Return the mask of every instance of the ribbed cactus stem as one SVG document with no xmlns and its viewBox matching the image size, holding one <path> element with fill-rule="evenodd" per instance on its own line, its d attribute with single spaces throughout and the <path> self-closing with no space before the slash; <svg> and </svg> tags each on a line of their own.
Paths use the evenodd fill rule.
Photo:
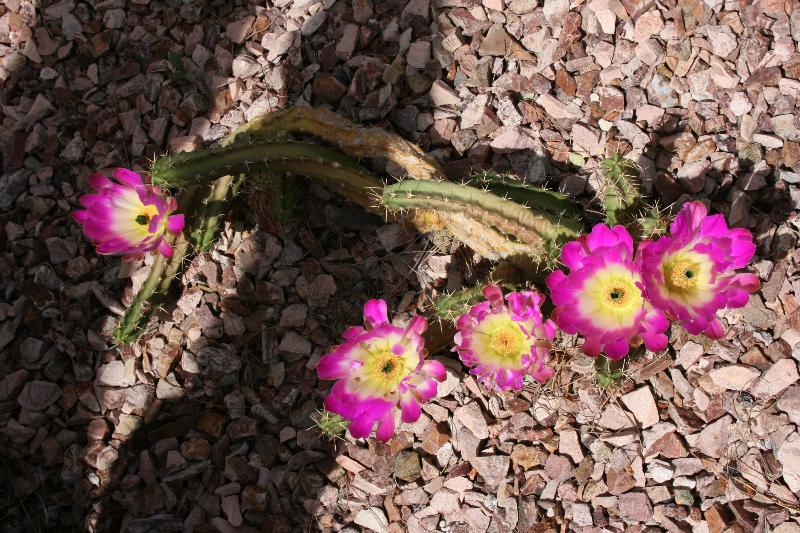
<svg viewBox="0 0 800 533">
<path fill-rule="evenodd" d="M 544 242 L 577 236 L 581 228 L 576 220 L 529 208 L 473 187 L 447 182 L 423 181 L 412 181 L 408 180 L 385 187 L 382 197 L 382 201 L 386 207 L 393 210 L 415 208 L 431 209 L 436 212 L 459 213 L 481 222 L 532 246 L 543 246 Z"/>
<path fill-rule="evenodd" d="M 283 173 L 305 176 L 319 180 L 357 204 L 369 209 L 374 209 L 376 191 L 382 189 L 382 183 L 363 167 L 345 156 L 321 146 L 299 142 L 276 142 L 270 143 L 236 144 L 221 148 L 168 155 L 157 160 L 151 170 L 153 182 L 167 187 L 176 188 L 189 184 L 207 182 L 229 175 L 243 174 L 256 180 L 268 180 Z"/>
<path fill-rule="evenodd" d="M 629 213 L 634 209 L 641 198 L 640 170 L 636 163 L 630 160 L 625 159 L 618 154 L 613 157 L 601 160 L 600 169 L 603 180 L 603 201 L 606 214 L 606 220 L 608 224 L 612 225 L 622 222 L 621 218 L 625 213 Z"/>
<path fill-rule="evenodd" d="M 221 219 L 226 207 L 228 194 L 234 181 L 233 176 L 228 175 L 215 180 L 207 197 L 201 209 L 196 218 L 196 222 L 193 227 L 190 236 L 190 240 L 197 250 L 207 250 L 213 242 Z"/>
<path fill-rule="evenodd" d="M 154 310 L 161 304 L 168 292 L 173 279 L 179 272 L 185 257 L 190 250 L 189 242 L 182 233 L 172 241 L 173 255 L 169 260 L 159 254 L 155 259 L 148 276 L 121 318 L 113 334 L 114 339 L 123 344 L 128 344 L 134 341 L 141 334 Z"/>
</svg>

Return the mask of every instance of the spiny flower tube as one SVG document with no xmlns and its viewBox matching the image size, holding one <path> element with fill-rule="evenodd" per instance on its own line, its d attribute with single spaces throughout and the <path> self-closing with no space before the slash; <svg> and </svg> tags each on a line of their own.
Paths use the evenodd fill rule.
<svg viewBox="0 0 800 533">
<path fill-rule="evenodd" d="M 439 361 L 425 360 L 424 340 L 421 335 L 427 327 L 426 319 L 415 315 L 405 329 L 388 322 L 387 306 L 385 300 L 369 300 L 364 307 L 365 327 L 350 327 L 343 334 L 345 341 L 320 359 L 317 368 L 319 379 L 336 381 L 325 401 L 325 408 L 350 421 L 348 429 L 353 438 L 368 438 L 377 422 L 377 439 L 387 441 L 392 437 L 399 422 L 412 423 L 418 420 L 421 414 L 421 405 L 437 394 L 437 383 L 445 380 L 445 368 Z"/>
<path fill-rule="evenodd" d="M 177 207 L 177 200 L 163 195 L 160 188 L 144 183 L 140 175 L 128 169 L 118 168 L 113 174 L 113 179 L 97 173 L 90 176 L 89 185 L 97 193 L 84 195 L 78 201 L 87 209 L 73 212 L 73 218 L 83 226 L 84 233 L 92 240 L 99 254 L 122 254 L 128 259 L 138 257 L 147 252 L 155 250 L 166 257 L 172 257 L 172 247 L 164 237 L 167 232 L 174 234 L 180 233 L 184 226 L 184 214 L 171 214 Z"/>
<path fill-rule="evenodd" d="M 546 280 L 554 306 L 553 319 L 566 333 L 583 335 L 586 339 L 581 349 L 588 355 L 594 357 L 602 354 L 611 359 L 620 359 L 626 356 L 631 345 L 637 346 L 643 343 L 650 351 L 660 351 L 666 347 L 667 337 L 664 333 L 669 324 L 663 312 L 649 304 L 643 293 L 639 262 L 634 257 L 632 237 L 623 226 L 608 227 L 598 223 L 589 234 L 566 244 L 562 249 L 561 260 L 570 272 L 554 271 Z"/>
<path fill-rule="evenodd" d="M 661 309 L 672 319 L 680 322 L 692 334 L 704 333 L 711 338 L 720 338 L 725 335 L 721 324 L 716 317 L 717 310 L 724 308 L 736 308 L 745 306 L 750 294 L 758 290 L 760 283 L 756 275 L 749 273 L 736 273 L 735 270 L 747 266 L 756 250 L 751 233 L 743 228 L 729 229 L 722 214 L 708 216 L 706 207 L 700 202 L 689 202 L 684 205 L 670 227 L 670 235 L 640 245 L 644 286 L 653 305 Z"/>
<path fill-rule="evenodd" d="M 489 284 L 483 292 L 487 300 L 471 307 L 469 311 L 457 320 L 454 350 L 473 375 L 488 388 L 498 391 L 523 388 L 523 380 L 526 373 L 542 384 L 553 375 L 554 370 L 546 364 L 550 359 L 549 349 L 556 330 L 555 324 L 550 320 L 544 321 L 540 308 L 545 297 L 534 291 L 514 292 L 507 295 L 504 302 L 502 291 L 497 285 Z"/>
</svg>

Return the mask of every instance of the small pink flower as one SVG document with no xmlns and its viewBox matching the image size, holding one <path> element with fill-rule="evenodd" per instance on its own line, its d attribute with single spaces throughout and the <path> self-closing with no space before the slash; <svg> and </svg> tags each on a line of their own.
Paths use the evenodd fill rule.
<svg viewBox="0 0 800 533">
<path fill-rule="evenodd" d="M 721 214 L 708 216 L 706 207 L 700 202 L 685 203 L 670 228 L 670 235 L 640 245 L 644 286 L 653 305 L 661 309 L 671 318 L 682 323 L 691 334 L 703 333 L 713 338 L 720 338 L 725 334 L 716 315 L 718 309 L 743 307 L 749 299 L 749 294 L 758 290 L 760 283 L 756 275 L 748 273 L 737 274 L 735 270 L 747 266 L 756 250 L 751 233 L 743 228 L 729 229 Z"/>
<path fill-rule="evenodd" d="M 423 317 L 414 316 L 406 329 L 389 324 L 386 301 L 370 300 L 364 306 L 365 327 L 350 327 L 343 334 L 345 341 L 320 359 L 317 368 L 319 379 L 336 381 L 325 401 L 325 408 L 350 421 L 349 432 L 355 438 L 368 438 L 377 422 L 377 439 L 387 442 L 393 435 L 398 422 L 412 423 L 420 418 L 422 404 L 437 394 L 437 383 L 445 380 L 445 368 L 439 361 L 425 360 L 424 340 L 421 336 L 428 325 Z"/>
<path fill-rule="evenodd" d="M 129 258 L 135 258 L 147 252 L 155 250 L 167 257 L 172 257 L 172 248 L 164 238 L 166 232 L 174 234 L 180 233 L 184 226 L 184 214 L 170 215 L 178 206 L 174 198 L 164 196 L 159 188 L 144 183 L 140 175 L 128 169 L 118 168 L 113 175 L 113 180 L 99 173 L 90 176 L 89 184 L 97 193 L 84 195 L 78 200 L 87 209 L 73 212 L 74 219 L 83 226 L 84 233 L 92 240 L 99 254 L 121 254 Z"/>
<path fill-rule="evenodd" d="M 549 349 L 557 328 L 551 320 L 543 321 L 540 305 L 545 300 L 542 295 L 533 291 L 513 292 L 507 295 L 504 301 L 500 287 L 492 284 L 483 289 L 487 300 L 471 307 L 469 311 L 458 319 L 454 350 L 473 375 L 488 388 L 498 391 L 523 388 L 523 378 L 526 373 L 542 384 L 553 375 L 554 370 L 546 365 L 550 359 Z"/>
<path fill-rule="evenodd" d="M 593 357 L 603 353 L 610 359 L 621 359 L 627 355 L 630 345 L 644 344 L 650 351 L 660 351 L 666 347 L 667 337 L 664 333 L 669 323 L 661 311 L 652 307 L 643 294 L 639 261 L 634 259 L 632 238 L 623 226 L 608 227 L 598 223 L 590 233 L 566 244 L 562 249 L 561 260 L 570 272 L 555 271 L 548 276 L 546 282 L 551 292 L 551 298 L 556 308 L 552 316 L 560 328 L 570 334 L 578 333 L 586 338 L 581 350 Z"/>
</svg>

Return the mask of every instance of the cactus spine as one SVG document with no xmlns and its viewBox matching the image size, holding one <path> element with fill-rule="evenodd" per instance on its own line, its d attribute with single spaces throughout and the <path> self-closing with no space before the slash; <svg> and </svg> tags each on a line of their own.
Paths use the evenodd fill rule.
<svg viewBox="0 0 800 533">
<path fill-rule="evenodd" d="M 612 157 L 603 159 L 600 164 L 600 171 L 603 181 L 603 199 L 606 216 L 606 222 L 610 225 L 626 222 L 622 219 L 631 212 L 637 205 L 641 198 L 640 169 L 635 162 L 625 159 L 619 154 Z"/>
<path fill-rule="evenodd" d="M 478 227 L 451 229 L 456 237 L 466 241 L 474 241 L 490 229 L 507 241 L 527 246 L 527 255 L 537 259 L 544 257 L 548 252 L 546 244 L 577 236 L 581 226 L 577 220 L 552 214 L 542 210 L 534 210 L 473 187 L 447 182 L 406 180 L 384 188 L 382 199 L 384 205 L 391 210 L 418 208 L 433 210 L 438 213 L 456 214 L 480 223 Z M 485 239 L 490 242 L 496 238 L 494 234 Z M 470 233 L 462 239 L 465 228 Z M 480 246 L 475 250 L 482 253 Z"/>
</svg>

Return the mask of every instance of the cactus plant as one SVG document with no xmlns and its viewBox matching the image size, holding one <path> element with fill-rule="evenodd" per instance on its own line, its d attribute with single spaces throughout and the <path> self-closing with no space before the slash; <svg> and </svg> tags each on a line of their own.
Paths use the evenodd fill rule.
<svg viewBox="0 0 800 533">
<path fill-rule="evenodd" d="M 603 200 L 606 216 L 606 222 L 610 225 L 621 223 L 624 216 L 636 208 L 641 197 L 640 169 L 634 161 L 623 158 L 619 153 L 612 157 L 603 159 L 600 164 L 600 173 L 602 178 L 603 194 Z"/>
<path fill-rule="evenodd" d="M 412 208 L 431 210 L 439 214 L 459 215 L 478 224 L 447 227 L 456 237 L 469 244 L 479 253 L 490 258 L 503 257 L 503 245 L 512 252 L 509 256 L 523 254 L 534 261 L 539 261 L 548 254 L 547 243 L 561 241 L 574 237 L 580 232 L 581 224 L 575 219 L 549 213 L 543 210 L 535 210 L 476 188 L 450 182 L 405 180 L 384 188 L 382 202 L 389 210 L 399 210 Z"/>
</svg>

